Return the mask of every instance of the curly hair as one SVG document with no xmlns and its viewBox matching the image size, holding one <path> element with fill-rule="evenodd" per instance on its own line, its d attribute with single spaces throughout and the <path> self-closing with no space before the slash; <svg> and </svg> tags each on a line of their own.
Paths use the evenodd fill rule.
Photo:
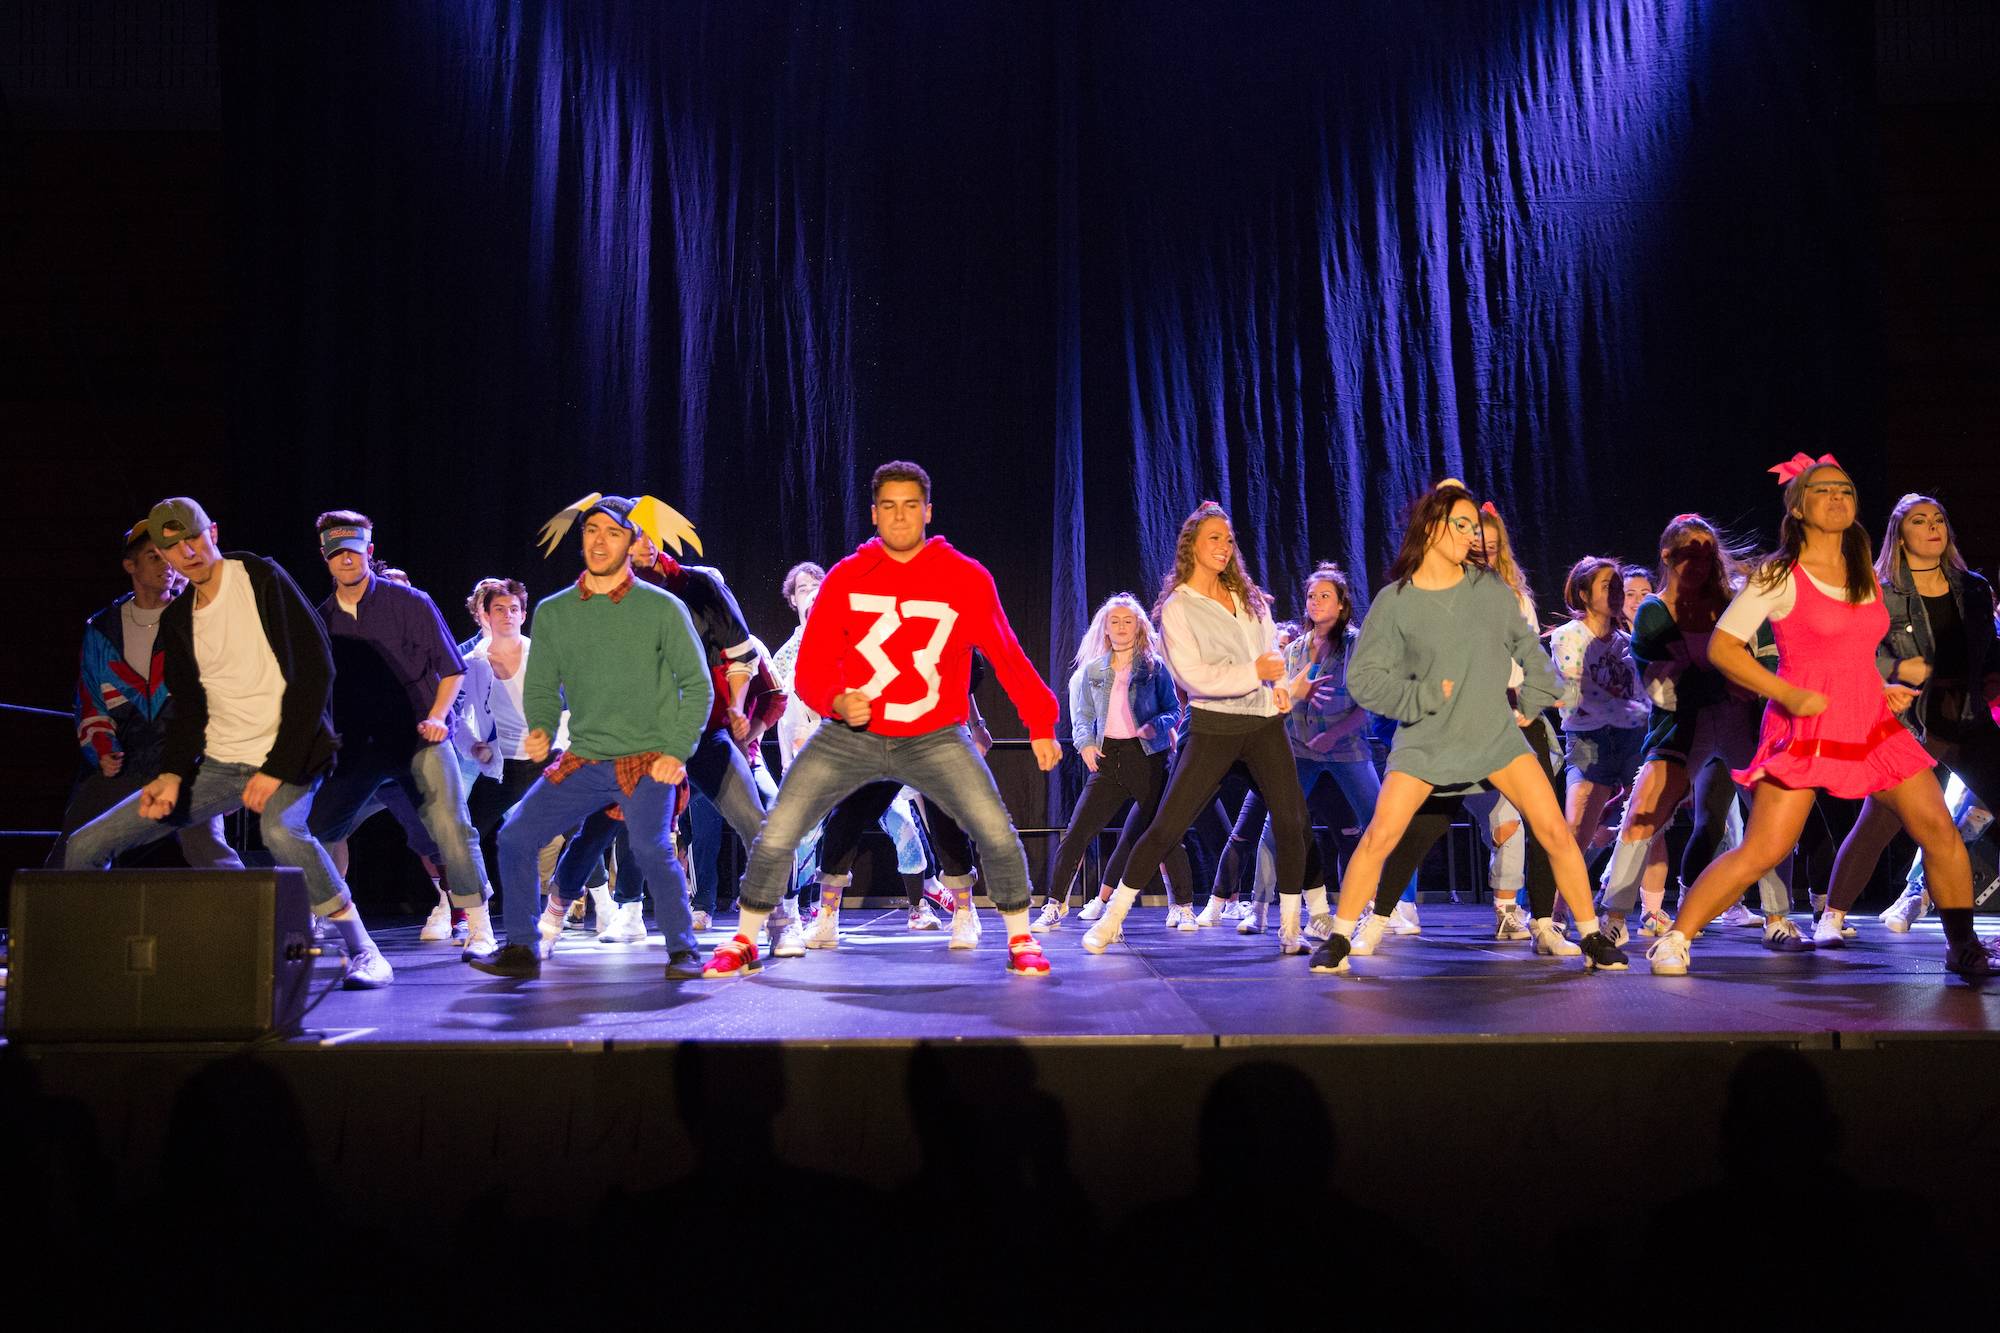
<svg viewBox="0 0 2000 1333">
<path fill-rule="evenodd" d="M 1177 538 L 1173 566 L 1164 580 L 1153 611 L 1157 617 L 1178 587 L 1188 579 L 1194 568 L 1194 542 L 1202 523 L 1210 519 L 1219 519 L 1227 525 L 1230 521 L 1227 512 L 1215 501 L 1202 501 L 1185 520 Z M 1240 549 L 1232 547 L 1229 561 L 1218 577 L 1222 586 L 1242 599 L 1247 609 L 1255 616 L 1267 615 L 1272 599 L 1248 574 L 1243 564 Z"/>
</svg>

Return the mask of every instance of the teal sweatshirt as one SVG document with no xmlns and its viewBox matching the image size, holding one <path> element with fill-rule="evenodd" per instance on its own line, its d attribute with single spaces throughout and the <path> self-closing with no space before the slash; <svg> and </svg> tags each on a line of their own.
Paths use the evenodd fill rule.
<svg viewBox="0 0 2000 1333">
<path fill-rule="evenodd" d="M 523 697 L 527 726 L 555 735 L 562 708 L 570 709 L 569 749 L 583 759 L 602 761 L 655 751 L 685 761 L 696 748 L 712 705 L 712 687 L 702 648 L 683 602 L 663 590 L 636 580 L 617 604 L 606 594 L 584 599 L 576 585 L 541 601 L 535 608 Z"/>
</svg>

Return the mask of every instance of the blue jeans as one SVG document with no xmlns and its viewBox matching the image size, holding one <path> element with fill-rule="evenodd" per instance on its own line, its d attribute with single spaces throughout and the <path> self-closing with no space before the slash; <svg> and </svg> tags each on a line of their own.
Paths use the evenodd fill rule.
<svg viewBox="0 0 2000 1333">
<path fill-rule="evenodd" d="M 753 847 L 740 890 L 740 906 L 765 912 L 776 906 L 789 886 L 797 846 L 842 798 L 873 781 L 892 780 L 917 790 L 955 820 L 981 849 L 987 892 L 1001 912 L 1024 911 L 1029 907 L 1030 885 L 1025 851 L 991 775 L 962 725 L 910 737 L 886 737 L 854 729 L 829 719 L 815 731 L 792 764 Z"/>
<path fill-rule="evenodd" d="M 327 780 L 312 815 L 312 832 L 320 841 L 337 842 L 348 838 L 381 790 L 394 784 L 415 804 L 424 828 L 437 848 L 454 907 L 475 908 L 492 895 L 477 837 L 468 812 L 465 782 L 455 749 L 445 742 L 418 745 L 408 760 L 361 750 L 342 753 L 339 765 Z"/>
<path fill-rule="evenodd" d="M 629 844 L 641 876 L 654 893 L 656 917 L 670 953 L 695 950 L 696 942 L 683 872 L 673 847 L 671 819 L 675 801 L 675 788 L 643 776 L 629 797 L 618 788 L 615 763 L 604 762 L 583 764 L 558 784 L 539 777 L 504 818 L 499 833 L 499 857 L 504 894 L 503 917 L 508 942 L 533 945 L 540 906 L 538 858 L 541 848 L 558 835 L 569 833 L 589 816 L 615 803 L 622 810 Z"/>
<path fill-rule="evenodd" d="M 140 793 L 134 793 L 79 829 L 70 839 L 64 861 L 65 870 L 107 869 L 117 855 L 241 808 L 244 787 L 259 771 L 255 765 L 202 761 L 191 783 L 184 784 L 177 809 L 164 819 L 151 819 L 139 814 Z M 260 818 L 262 839 L 276 864 L 302 870 L 315 914 L 326 916 L 349 905 L 349 890 L 308 825 L 321 778 L 305 785 L 284 783 L 270 797 Z"/>
</svg>

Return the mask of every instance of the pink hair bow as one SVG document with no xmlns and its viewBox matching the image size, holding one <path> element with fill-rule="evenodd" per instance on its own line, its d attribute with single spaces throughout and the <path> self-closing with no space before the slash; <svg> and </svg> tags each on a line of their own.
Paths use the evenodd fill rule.
<svg viewBox="0 0 2000 1333">
<path fill-rule="evenodd" d="M 1699 513 L 1688 512 L 1676 515 L 1670 521 L 1670 526 L 1680 525 L 1685 523 L 1705 521 Z"/>
<path fill-rule="evenodd" d="M 1497 509 L 1490 500 L 1481 503 L 1480 507 L 1480 511 L 1497 519 L 1500 515 Z"/>
<path fill-rule="evenodd" d="M 1777 475 L 1780 485 L 1787 485 L 1802 474 L 1821 466 L 1840 466 L 1836 458 L 1829 452 L 1816 459 L 1800 451 L 1789 460 L 1767 470 Z"/>
</svg>

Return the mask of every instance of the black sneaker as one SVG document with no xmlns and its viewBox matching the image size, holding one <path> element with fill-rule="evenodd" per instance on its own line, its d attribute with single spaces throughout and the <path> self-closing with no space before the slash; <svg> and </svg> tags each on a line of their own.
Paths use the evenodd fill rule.
<svg viewBox="0 0 2000 1333">
<path fill-rule="evenodd" d="M 705 964 L 700 954 L 694 950 L 677 950 L 672 953 L 663 973 L 668 980 L 698 980 L 703 978 Z"/>
<path fill-rule="evenodd" d="M 1345 973 L 1349 971 L 1348 957 L 1351 950 L 1351 943 L 1348 937 L 1336 932 L 1323 941 L 1311 957 L 1310 968 L 1314 973 Z"/>
<path fill-rule="evenodd" d="M 1586 971 L 1603 970 L 1629 970 L 1628 957 L 1601 929 L 1581 939 L 1580 945 L 1585 961 Z"/>
<path fill-rule="evenodd" d="M 1947 942 L 1945 966 L 1952 973 L 1971 978 L 1986 977 L 2000 974 L 2000 957 L 1996 959 L 1993 944 L 1973 934 L 1956 943 Z"/>
<path fill-rule="evenodd" d="M 534 979 L 539 977 L 540 961 L 534 950 L 524 945 L 510 943 L 499 948 L 475 954 L 469 951 L 464 956 L 467 963 L 474 968 L 490 975 L 521 979 Z"/>
</svg>

